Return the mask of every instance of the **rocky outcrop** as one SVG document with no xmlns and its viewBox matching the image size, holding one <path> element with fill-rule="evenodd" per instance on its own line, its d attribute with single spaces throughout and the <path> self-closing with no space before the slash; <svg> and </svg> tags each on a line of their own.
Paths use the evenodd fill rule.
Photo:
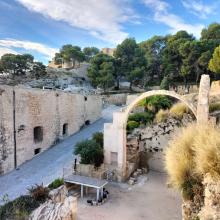
<svg viewBox="0 0 220 220">
<path fill-rule="evenodd" d="M 132 133 L 127 136 L 127 166 L 128 168 L 127 173 L 130 174 L 137 168 L 141 166 L 140 164 L 143 159 L 148 162 L 149 169 L 156 170 L 154 171 L 164 172 L 164 151 L 167 146 L 169 141 L 173 136 L 174 134 L 178 132 L 180 127 L 185 126 L 194 120 L 190 114 L 184 114 L 182 119 L 178 119 L 171 117 L 164 122 L 157 123 L 141 128 L 134 129 Z M 146 158 L 141 159 L 140 160 L 141 156 Z"/>
<path fill-rule="evenodd" d="M 47 201 L 39 207 L 34 211 L 32 213 L 29 218 L 29 220 L 76 220 L 77 208 L 77 200 L 75 197 L 71 196 L 67 197 L 67 191 L 65 187 L 66 186 L 62 186 L 57 189 L 51 191 L 49 195 L 51 199 Z"/>
<path fill-rule="evenodd" d="M 58 188 L 50 191 L 49 194 L 50 199 L 55 203 L 63 203 L 65 199 L 68 195 L 68 191 L 66 187 L 63 185 Z"/>
<path fill-rule="evenodd" d="M 210 175 L 206 175 L 203 182 L 205 188 L 204 195 L 204 205 L 201 211 L 200 210 L 199 216 L 200 220 L 220 220 L 220 181 L 219 179 L 215 179 Z"/>
</svg>

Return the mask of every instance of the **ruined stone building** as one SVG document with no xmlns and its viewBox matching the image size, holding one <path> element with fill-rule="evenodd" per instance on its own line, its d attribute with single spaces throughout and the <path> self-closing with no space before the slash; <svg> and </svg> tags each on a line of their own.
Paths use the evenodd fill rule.
<svg viewBox="0 0 220 220">
<path fill-rule="evenodd" d="M 100 97 L 94 95 L 84 96 L 80 94 L 73 94 L 60 91 L 54 91 L 5 86 L 0 86 L 0 175 L 12 170 L 27 160 L 31 159 L 37 154 L 45 150 L 62 139 L 77 132 L 85 125 L 95 121 L 101 116 L 102 103 Z"/>
</svg>

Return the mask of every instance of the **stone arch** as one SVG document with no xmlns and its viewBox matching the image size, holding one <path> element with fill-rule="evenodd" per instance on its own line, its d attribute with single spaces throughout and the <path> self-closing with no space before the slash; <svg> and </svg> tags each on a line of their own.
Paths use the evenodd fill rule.
<svg viewBox="0 0 220 220">
<path fill-rule="evenodd" d="M 209 114 L 208 110 L 209 108 L 209 97 L 210 83 L 210 79 L 208 75 L 202 75 L 200 83 L 199 93 L 197 107 L 194 106 L 193 101 L 191 102 L 187 101 L 184 96 L 179 95 L 173 91 L 163 90 L 157 90 L 149 91 L 144 93 L 138 97 L 129 105 L 124 109 L 119 112 L 115 112 L 113 115 L 113 122 L 104 124 L 104 159 L 105 165 L 109 167 L 110 170 L 114 169 L 114 173 L 116 173 L 118 181 L 122 181 L 127 178 L 126 167 L 127 169 L 126 152 L 126 143 L 127 139 L 126 134 L 126 129 L 128 116 L 131 111 L 139 102 L 145 98 L 156 95 L 164 95 L 176 98 L 186 104 L 195 116 L 198 124 L 203 124 L 208 122 Z"/>
<path fill-rule="evenodd" d="M 149 91 L 142 94 L 138 97 L 130 104 L 129 105 L 125 110 L 126 117 L 125 120 L 126 120 L 125 123 L 127 123 L 127 119 L 129 114 L 134 107 L 142 100 L 149 97 L 157 95 L 162 95 L 171 97 L 175 98 L 180 101 L 182 102 L 191 110 L 197 120 L 197 110 L 193 103 L 191 103 L 184 98 L 184 96 L 182 96 L 173 91 L 163 90 L 151 90 L 153 91 Z"/>
</svg>

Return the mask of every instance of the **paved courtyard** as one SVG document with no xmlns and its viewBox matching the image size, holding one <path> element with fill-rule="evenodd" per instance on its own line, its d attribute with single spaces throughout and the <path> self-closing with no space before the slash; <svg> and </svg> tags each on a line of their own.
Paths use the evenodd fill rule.
<svg viewBox="0 0 220 220">
<path fill-rule="evenodd" d="M 69 137 L 60 143 L 36 156 L 32 160 L 28 161 L 19 167 L 19 169 L 11 172 L 5 175 L 0 177 L 0 201 L 4 195 L 8 193 L 9 199 L 13 199 L 27 192 L 27 188 L 35 184 L 48 184 L 58 177 L 61 177 L 63 174 L 63 168 L 70 166 L 73 160 L 73 153 L 74 145 L 78 142 L 84 139 L 91 137 L 93 133 L 98 131 L 102 131 L 104 123 L 112 121 L 112 116 L 113 112 L 118 110 L 119 107 L 114 106 L 110 106 L 102 111 L 102 118 L 90 125 L 86 127 L 77 133 Z"/>
<path fill-rule="evenodd" d="M 124 184 L 117 184 L 111 185 L 107 187 L 110 193 L 110 197 L 106 203 L 100 206 L 91 206 L 86 203 L 86 199 L 82 200 L 78 203 L 78 220 L 146 220 L 181 220 L 181 199 L 179 193 L 171 189 L 167 188 L 166 182 L 167 180 L 166 174 L 152 171 L 148 174 L 140 177 L 137 185 L 131 186 Z"/>
</svg>

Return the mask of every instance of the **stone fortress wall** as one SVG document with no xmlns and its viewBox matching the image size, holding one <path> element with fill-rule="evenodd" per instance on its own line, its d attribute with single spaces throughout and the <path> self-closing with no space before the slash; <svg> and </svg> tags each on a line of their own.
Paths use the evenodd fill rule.
<svg viewBox="0 0 220 220">
<path fill-rule="evenodd" d="M 27 160 L 29 160 L 39 153 L 45 150 L 60 140 L 80 130 L 80 128 L 87 124 L 94 122 L 101 116 L 102 102 L 100 97 L 93 95 L 84 96 L 80 94 L 74 94 L 57 91 L 20 88 L 21 87 L 0 86 L 0 175 L 12 170 Z"/>
</svg>

